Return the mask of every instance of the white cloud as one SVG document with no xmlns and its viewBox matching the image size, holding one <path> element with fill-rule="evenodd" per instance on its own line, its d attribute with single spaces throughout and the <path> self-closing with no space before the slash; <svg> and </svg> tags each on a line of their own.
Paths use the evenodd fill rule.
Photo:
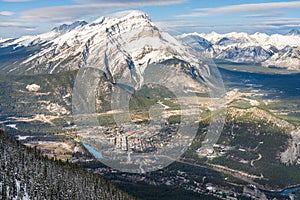
<svg viewBox="0 0 300 200">
<path fill-rule="evenodd" d="M 0 16 L 10 16 L 14 14 L 13 12 L 7 11 L 0 11 Z"/>
<path fill-rule="evenodd" d="M 0 22 L 0 27 L 9 27 L 24 28 L 31 28 L 31 29 L 36 27 L 25 25 L 20 23 L 14 22 Z"/>
<path fill-rule="evenodd" d="M 161 1 L 151 0 L 145 1 L 147 0 L 110 0 L 109 2 L 102 0 L 78 0 L 76 1 L 81 4 L 77 5 L 59 6 L 46 7 L 42 8 L 37 8 L 20 12 L 20 16 L 22 20 L 31 21 L 49 22 L 72 21 L 75 19 L 81 18 L 87 16 L 101 16 L 106 12 L 118 9 L 139 7 L 146 6 L 161 5 L 178 4 L 186 0 L 165 0 Z"/>
<path fill-rule="evenodd" d="M 229 22 L 225 23 L 211 22 L 207 23 L 202 21 L 192 20 L 188 18 L 176 20 L 176 21 L 172 20 L 162 21 L 156 23 L 160 28 L 166 31 L 173 33 L 174 35 L 178 35 L 183 33 L 196 31 L 200 33 L 203 32 L 209 32 L 213 31 L 220 32 L 230 32 L 234 31 L 239 32 L 246 32 L 253 33 L 258 31 L 263 32 L 272 33 L 280 31 L 284 33 L 289 31 L 289 29 L 296 28 L 300 28 L 300 18 L 269 18 L 269 17 L 257 20 L 255 17 L 243 23 L 239 22 Z"/>
<path fill-rule="evenodd" d="M 161 1 L 155 0 L 110 0 L 109 2 L 106 0 L 74 0 L 77 2 L 83 4 L 100 4 L 111 3 L 111 4 L 115 3 L 119 4 L 120 3 L 129 6 L 139 6 L 156 5 L 165 5 L 176 4 L 184 2 L 186 0 L 159 0 Z"/>
<path fill-rule="evenodd" d="M 300 26 L 300 18 L 273 18 L 275 19 L 270 19 L 259 22 L 256 24 L 264 25 L 280 27 L 289 27 L 289 26 L 291 27 Z"/>
<path fill-rule="evenodd" d="M 35 31 L 36 29 L 36 27 L 26 27 L 25 30 L 28 31 Z"/>
<path fill-rule="evenodd" d="M 28 2 L 32 0 L 30 0 L 1 0 L 4 2 Z"/>
<path fill-rule="evenodd" d="M 186 21 L 159 21 L 154 23 L 161 29 L 169 31 L 167 30 L 169 29 L 173 29 L 172 31 L 176 31 L 174 29 L 181 28 L 186 27 L 184 28 L 191 27 L 197 27 L 201 26 L 201 24 L 196 22 Z"/>
<path fill-rule="evenodd" d="M 52 6 L 46 7 L 36 8 L 20 11 L 11 20 L 18 23 L 14 23 L 16 24 L 6 22 L 0 24 L 0 27 L 10 27 L 10 29 L 0 29 L 0 35 L 19 36 L 24 34 L 25 27 L 27 31 L 32 31 L 36 34 L 47 31 L 52 27 L 58 24 L 65 22 L 73 22 L 76 20 L 89 19 L 99 17 L 115 11 L 123 10 L 128 8 L 133 9 L 137 9 L 144 6 L 160 6 L 174 4 L 178 4 L 187 1 L 187 0 L 121 0 L 72 0 L 75 4 L 71 5 L 59 6 Z M 0 1 L 11 2 L 18 2 L 33 1 L 31 0 L 0 0 Z M 21 24 L 34 24 L 37 28 L 28 27 Z M 20 30 L 17 31 L 18 26 Z M 10 32 L 13 31 L 17 30 L 16 32 Z"/>
<path fill-rule="evenodd" d="M 105 12 L 112 9 L 120 8 L 120 5 L 112 4 L 114 5 L 110 4 L 98 5 L 91 4 L 87 5 L 82 5 L 60 6 L 55 6 L 51 7 L 37 8 L 20 12 L 20 19 L 27 21 L 42 22 L 53 22 L 70 21 L 74 21 L 74 19 L 80 18 L 83 16 L 93 15 L 98 14 L 99 16 Z"/>
<path fill-rule="evenodd" d="M 296 8 L 300 8 L 300 1 L 294 1 L 290 2 L 274 2 L 266 3 L 246 4 L 242 4 L 226 6 L 211 8 L 201 8 L 195 9 L 195 12 L 183 15 L 178 15 L 181 17 L 194 17 L 207 16 L 214 15 L 222 13 L 244 12 L 254 12 L 270 10 L 287 9 Z"/>
<path fill-rule="evenodd" d="M 255 14 L 251 14 L 245 15 L 242 17 L 249 18 L 263 18 L 274 17 L 283 16 L 286 14 L 282 12 L 278 12 L 276 13 L 267 13 Z"/>
</svg>

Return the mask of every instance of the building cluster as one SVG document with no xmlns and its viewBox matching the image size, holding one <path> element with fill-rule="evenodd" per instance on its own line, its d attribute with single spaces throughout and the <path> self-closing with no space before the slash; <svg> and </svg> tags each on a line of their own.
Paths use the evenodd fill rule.
<svg viewBox="0 0 300 200">
<path fill-rule="evenodd" d="M 130 151 L 135 152 L 147 152 L 156 150 L 157 148 L 161 148 L 165 145 L 169 145 L 170 138 L 175 135 L 178 129 L 178 125 L 162 124 L 155 125 L 143 124 L 126 124 L 121 127 L 111 127 L 107 129 L 104 135 L 108 140 L 110 144 L 113 144 L 115 150 Z"/>
</svg>

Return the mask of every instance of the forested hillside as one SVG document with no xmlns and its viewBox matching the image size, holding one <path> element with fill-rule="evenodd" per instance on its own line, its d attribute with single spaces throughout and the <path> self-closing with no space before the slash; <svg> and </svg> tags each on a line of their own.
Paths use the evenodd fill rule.
<svg viewBox="0 0 300 200">
<path fill-rule="evenodd" d="M 12 199 L 24 199 L 22 200 L 33 199 L 50 199 L 60 199 L 58 200 L 67 199 L 74 200 L 93 199 L 97 200 L 102 199 L 106 200 L 109 199 L 123 200 L 128 199 L 135 199 L 117 188 L 107 181 L 75 164 L 69 163 L 64 163 L 60 161 L 51 160 L 41 155 L 37 150 L 26 147 L 0 130 L 0 200 Z"/>
</svg>

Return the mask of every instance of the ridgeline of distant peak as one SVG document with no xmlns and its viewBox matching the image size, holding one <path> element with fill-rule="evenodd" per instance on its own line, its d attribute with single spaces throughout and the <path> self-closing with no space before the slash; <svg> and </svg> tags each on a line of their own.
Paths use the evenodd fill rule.
<svg viewBox="0 0 300 200">
<path fill-rule="evenodd" d="M 65 32 L 70 31 L 80 26 L 85 26 L 83 25 L 89 24 L 85 21 L 77 21 L 71 24 L 63 24 L 59 26 L 52 29 L 54 31 L 61 32 Z"/>
<path fill-rule="evenodd" d="M 293 29 L 286 34 L 288 35 L 300 35 L 300 31 L 296 29 Z"/>
</svg>

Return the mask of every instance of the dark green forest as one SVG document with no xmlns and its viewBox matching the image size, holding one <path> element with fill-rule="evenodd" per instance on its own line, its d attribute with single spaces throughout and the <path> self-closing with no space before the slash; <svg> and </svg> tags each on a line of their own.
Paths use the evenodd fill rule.
<svg viewBox="0 0 300 200">
<path fill-rule="evenodd" d="M 137 199 L 120 190 L 106 180 L 97 175 L 94 174 L 75 164 L 64 162 L 57 160 L 49 159 L 42 155 L 40 153 L 37 149 L 30 148 L 23 145 L 7 134 L 0 130 L 0 200 L 17 199 L 21 199 L 25 200 L 30 199 L 48 199 L 46 200 L 56 199 L 60 200 L 67 199 L 74 200 L 93 199 L 97 200 L 104 199 L 118 200 Z"/>
</svg>

